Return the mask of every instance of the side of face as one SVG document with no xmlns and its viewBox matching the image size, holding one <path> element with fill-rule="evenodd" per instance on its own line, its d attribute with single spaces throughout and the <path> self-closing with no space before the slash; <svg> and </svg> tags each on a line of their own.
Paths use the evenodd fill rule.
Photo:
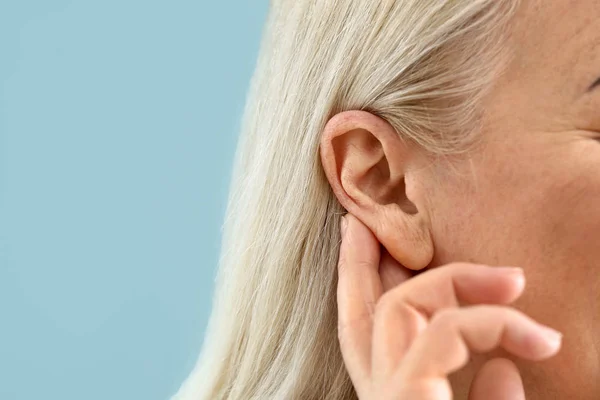
<svg viewBox="0 0 600 400">
<path fill-rule="evenodd" d="M 563 332 L 563 346 L 559 355 L 543 363 L 529 363 L 517 360 L 502 351 L 475 357 L 469 367 L 452 377 L 457 398 L 465 398 L 473 372 L 489 357 L 501 356 L 513 359 L 521 371 L 529 399 L 565 398 L 600 399 L 600 277 L 600 174 L 600 88 L 587 90 L 600 76 L 600 0 L 523 0 L 508 46 L 514 51 L 514 60 L 495 86 L 483 105 L 485 114 L 480 146 L 465 156 L 444 158 L 426 155 L 398 139 L 394 130 L 382 120 L 365 112 L 351 111 L 335 116 L 328 124 L 320 142 L 322 163 L 331 186 L 341 205 L 367 225 L 390 254 L 408 269 L 421 270 L 460 261 L 524 268 L 528 280 L 525 293 L 515 306 L 534 318 Z"/>
<path fill-rule="evenodd" d="M 495 265 L 511 265 L 524 267 L 527 278 L 527 290 L 515 306 L 540 321 L 564 332 L 563 347 L 558 356 L 542 364 L 516 361 L 522 372 L 529 398 L 563 398 L 600 399 L 600 292 L 600 150 L 600 87 L 588 92 L 587 88 L 600 77 L 600 0 L 546 2 L 542 8 L 535 2 L 525 3 L 511 43 L 516 53 L 515 60 L 486 101 L 486 115 L 481 148 L 453 164 L 455 170 L 448 173 L 442 163 L 436 163 L 423 181 L 439 183 L 428 187 L 431 216 L 431 227 L 435 245 L 434 267 L 457 259 Z M 478 364 L 474 362 L 472 370 L 456 376 L 457 386 L 464 387 Z M 494 355 L 508 356 L 505 352 Z"/>
</svg>

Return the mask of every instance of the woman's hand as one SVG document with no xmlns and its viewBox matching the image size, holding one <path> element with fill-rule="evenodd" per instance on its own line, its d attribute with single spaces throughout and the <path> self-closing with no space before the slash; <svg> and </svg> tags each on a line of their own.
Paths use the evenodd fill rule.
<svg viewBox="0 0 600 400">
<path fill-rule="evenodd" d="M 338 304 L 338 335 L 345 364 L 360 400 L 410 399 L 415 400 L 449 400 L 453 397 L 448 375 L 468 364 L 470 350 L 485 352 L 500 346 L 512 354 L 531 360 L 541 360 L 552 356 L 560 349 L 561 335 L 537 323 L 519 311 L 506 306 L 520 296 L 525 286 L 522 269 L 493 267 L 462 263 L 453 264 L 434 269 L 407 280 L 410 275 L 386 252 L 381 255 L 379 243 L 369 229 L 353 216 L 349 214 L 344 217 L 339 263 Z M 494 359 L 485 364 L 475 377 L 470 392 L 470 400 L 513 400 L 526 398 L 516 365 L 506 359 Z M 461 307 L 458 302 L 471 304 Z"/>
</svg>

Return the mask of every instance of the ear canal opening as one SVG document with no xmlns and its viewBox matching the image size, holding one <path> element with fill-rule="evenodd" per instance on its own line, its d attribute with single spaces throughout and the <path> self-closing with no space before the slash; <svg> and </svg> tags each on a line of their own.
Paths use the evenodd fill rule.
<svg viewBox="0 0 600 400">
<path fill-rule="evenodd" d="M 396 204 L 401 208 L 403 212 L 410 215 L 414 215 L 418 213 L 418 210 L 414 203 L 407 197 L 405 181 L 404 176 L 400 180 L 392 181 L 388 162 L 385 156 L 371 168 L 370 175 L 373 176 L 377 176 L 376 182 L 377 182 L 380 189 L 380 193 L 377 197 L 378 202 L 383 205 Z"/>
<path fill-rule="evenodd" d="M 415 204 L 408 198 L 406 194 L 406 189 L 405 180 L 406 179 L 402 178 L 395 187 L 394 192 L 395 192 L 393 198 L 397 199 L 393 202 L 398 204 L 402 211 L 410 215 L 414 215 L 418 213 L 418 210 Z"/>
</svg>

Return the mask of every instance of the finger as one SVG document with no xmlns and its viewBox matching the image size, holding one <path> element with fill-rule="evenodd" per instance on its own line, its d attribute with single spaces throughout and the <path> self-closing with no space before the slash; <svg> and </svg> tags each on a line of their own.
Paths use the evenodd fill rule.
<svg viewBox="0 0 600 400">
<path fill-rule="evenodd" d="M 403 266 L 391 256 L 387 250 L 382 249 L 381 254 L 381 259 L 379 269 L 379 275 L 380 275 L 383 288 L 383 292 L 386 292 L 411 278 L 414 274 L 411 271 Z"/>
<path fill-rule="evenodd" d="M 525 394 L 521 377 L 515 364 L 510 360 L 501 358 L 497 358 L 489 361 L 479 370 L 474 379 L 470 389 L 469 400 L 525 400 Z"/>
<path fill-rule="evenodd" d="M 379 301 L 373 329 L 374 337 L 372 355 L 373 373 L 375 377 L 385 379 L 391 372 L 396 370 L 404 355 L 414 340 L 427 326 L 429 317 L 441 309 L 457 307 L 460 300 L 472 303 L 503 304 L 511 302 L 521 294 L 524 288 L 524 278 L 521 269 L 492 267 L 470 264 L 453 264 L 429 271 L 413 278 L 385 293 Z"/>
<path fill-rule="evenodd" d="M 540 360 L 553 356 L 559 350 L 561 343 L 561 335 L 547 327 L 539 324 L 524 314 L 512 308 L 486 305 L 443 310 L 434 316 L 426 330 L 416 339 L 404 358 L 400 371 L 401 376 L 408 381 L 416 380 L 442 378 L 466 365 L 469 358 L 469 351 L 486 352 L 499 346 L 516 356 L 531 360 Z"/>
<path fill-rule="evenodd" d="M 523 291 L 525 284 L 525 277 L 521 268 L 503 267 L 494 267 L 482 265 L 465 263 L 456 263 L 428 271 L 411 279 L 386 294 L 393 302 L 404 301 L 430 316 L 441 309 L 459 306 L 459 301 L 473 304 L 507 304 L 515 300 Z"/>
<path fill-rule="evenodd" d="M 378 271 L 380 256 L 379 243 L 370 230 L 351 214 L 347 214 L 345 218 L 347 225 L 342 240 L 338 265 L 338 284 L 337 291 L 338 313 L 338 335 L 341 351 L 347 368 L 354 385 L 358 388 L 363 380 L 368 379 L 370 375 L 372 322 L 375 305 L 382 293 L 382 287 Z"/>
</svg>

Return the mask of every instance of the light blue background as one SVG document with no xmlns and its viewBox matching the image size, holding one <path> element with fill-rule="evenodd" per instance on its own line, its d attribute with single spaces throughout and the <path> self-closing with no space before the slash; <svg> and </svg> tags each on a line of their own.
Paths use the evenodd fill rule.
<svg viewBox="0 0 600 400">
<path fill-rule="evenodd" d="M 268 1 L 116 0 L 0 0 L 0 399 L 135 400 L 168 399 L 191 370 L 199 350 L 208 316 L 232 159 L 246 93 L 257 52 Z"/>
</svg>

